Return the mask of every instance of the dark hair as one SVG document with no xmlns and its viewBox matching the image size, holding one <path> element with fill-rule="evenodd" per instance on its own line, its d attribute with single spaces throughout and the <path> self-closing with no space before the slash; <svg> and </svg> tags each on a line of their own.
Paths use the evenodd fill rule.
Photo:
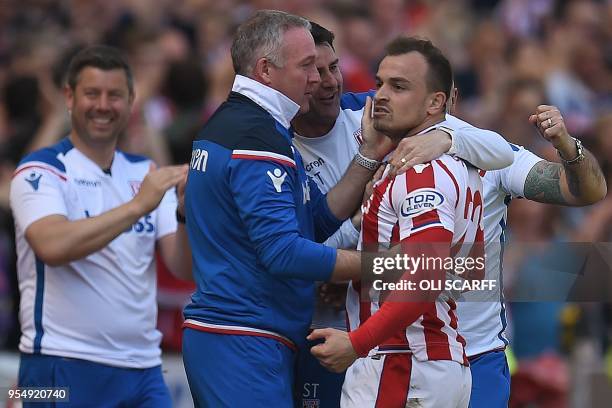
<svg viewBox="0 0 612 408">
<path fill-rule="evenodd" d="M 429 90 L 435 92 L 439 91 L 444 92 L 448 100 L 452 92 L 453 78 L 452 68 L 448 60 L 437 47 L 434 46 L 429 40 L 412 37 L 402 37 L 395 38 L 386 48 L 386 55 L 391 56 L 395 56 L 413 52 L 418 52 L 424 57 L 428 64 L 428 70 L 426 79 Z"/>
<path fill-rule="evenodd" d="M 131 95 L 134 93 L 133 84 L 133 77 L 131 69 L 123 56 L 119 50 L 113 47 L 102 45 L 94 45 L 85 48 L 78 52 L 72 59 L 68 67 L 68 71 L 66 77 L 66 81 L 70 88 L 74 90 L 77 84 L 79 75 L 82 70 L 87 67 L 92 67 L 107 71 L 117 69 L 122 69 L 125 73 L 128 87 Z"/>
<path fill-rule="evenodd" d="M 330 31 L 318 24 L 310 20 L 311 27 L 310 31 L 313 37 L 315 45 L 320 45 L 327 44 L 335 51 L 333 43 L 335 37 L 334 33 Z"/>
</svg>

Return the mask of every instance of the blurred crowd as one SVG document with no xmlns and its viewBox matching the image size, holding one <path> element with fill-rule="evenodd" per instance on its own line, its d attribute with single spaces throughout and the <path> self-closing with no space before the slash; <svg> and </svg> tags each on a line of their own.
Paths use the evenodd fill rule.
<svg viewBox="0 0 612 408">
<path fill-rule="evenodd" d="M 374 74 L 384 45 L 400 33 L 430 38 L 448 56 L 454 68 L 459 97 L 457 116 L 478 126 L 488 128 L 550 160 L 557 161 L 556 152 L 526 120 L 539 103 L 558 106 L 572 135 L 581 139 L 599 160 L 609 183 L 612 179 L 612 1 L 604 0 L 184 0 L 3 0 L 0 4 L 0 346 L 15 348 L 19 331 L 15 318 L 17 297 L 12 220 L 8 203 L 8 188 L 14 167 L 26 152 L 51 144 L 68 134 L 68 117 L 62 94 L 62 75 L 71 56 L 84 44 L 105 43 L 122 48 L 134 70 L 137 100 L 129 126 L 121 141 L 122 150 L 151 156 L 159 165 L 189 161 L 192 140 L 211 112 L 226 98 L 234 77 L 229 51 L 233 30 L 256 9 L 268 8 L 284 10 L 307 17 L 334 31 L 346 91 L 363 91 L 374 88 Z M 576 305 L 524 304 L 512 307 L 515 349 L 521 369 L 540 358 L 562 371 L 580 338 L 592 339 L 597 356 L 605 356 L 612 338 L 612 309 L 604 304 Z M 612 197 L 594 206 L 580 209 L 563 209 L 515 199 L 510 207 L 509 230 L 513 240 L 608 242 L 612 235 Z M 517 274 L 533 260 L 525 253 L 514 256 L 506 274 Z M 553 390 L 567 390 L 567 377 L 549 379 Z M 170 290 L 163 299 L 169 304 L 183 302 Z M 544 340 L 534 345 L 525 336 L 540 337 Z M 179 292 L 185 286 L 168 284 Z"/>
</svg>

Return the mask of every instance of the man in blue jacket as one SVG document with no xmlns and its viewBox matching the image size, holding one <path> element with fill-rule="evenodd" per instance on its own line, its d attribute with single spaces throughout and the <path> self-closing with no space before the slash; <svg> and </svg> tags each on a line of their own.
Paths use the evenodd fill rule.
<svg viewBox="0 0 612 408">
<path fill-rule="evenodd" d="M 233 64 L 237 75 L 227 101 L 215 112 L 194 143 L 186 192 L 186 214 L 188 231 L 193 253 L 193 272 L 197 289 L 185 311 L 186 318 L 183 345 L 184 363 L 196 406 L 261 406 L 292 407 L 293 365 L 296 344 L 304 341 L 313 311 L 314 281 L 341 281 L 359 277 L 360 257 L 355 251 L 338 250 L 319 244 L 334 232 L 344 220 L 354 213 L 361 201 L 364 188 L 391 147 L 391 141 L 373 130 L 369 114 L 364 117 L 363 144 L 337 186 L 324 196 L 307 176 L 299 152 L 293 148 L 290 122 L 297 113 L 307 111 L 309 96 L 320 80 L 315 64 L 315 48 L 308 21 L 281 11 L 259 11 L 239 27 L 232 45 Z"/>
</svg>

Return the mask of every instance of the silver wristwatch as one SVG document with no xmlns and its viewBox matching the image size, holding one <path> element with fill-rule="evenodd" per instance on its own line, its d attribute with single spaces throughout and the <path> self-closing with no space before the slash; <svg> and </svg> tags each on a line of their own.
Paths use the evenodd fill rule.
<svg viewBox="0 0 612 408">
<path fill-rule="evenodd" d="M 564 165 L 572 165 L 580 162 L 585 158 L 583 146 L 581 141 L 578 139 L 572 137 L 573 141 L 574 140 L 576 145 L 577 155 L 574 159 L 568 160 L 565 159 L 557 149 L 557 153 L 559 156 Z"/>
<path fill-rule="evenodd" d="M 364 156 L 359 152 L 357 152 L 354 158 L 355 162 L 361 166 L 369 170 L 373 171 L 377 170 L 381 163 L 381 162 L 371 159 L 368 158 Z"/>
</svg>

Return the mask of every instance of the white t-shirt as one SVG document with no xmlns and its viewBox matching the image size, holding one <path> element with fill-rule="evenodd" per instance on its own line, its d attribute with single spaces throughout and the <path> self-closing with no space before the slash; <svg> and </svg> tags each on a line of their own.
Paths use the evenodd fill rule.
<svg viewBox="0 0 612 408">
<path fill-rule="evenodd" d="M 293 140 L 294 146 L 298 149 L 302 156 L 307 174 L 314 180 L 323 193 L 327 193 L 342 177 L 359 149 L 361 138 L 361 117 L 364 110 L 341 109 L 338 117 L 333 127 L 327 134 L 320 137 L 312 138 L 304 137 L 296 134 Z M 323 302 L 318 301 L 316 305 L 311 327 L 316 328 L 331 327 L 346 330 L 346 318 L 344 310 L 335 310 Z M 348 218 L 341 226 L 325 243 L 329 246 L 342 249 L 356 249 L 359 233 Z"/>
<path fill-rule="evenodd" d="M 524 196 L 525 181 L 529 172 L 535 164 L 543 159 L 520 146 L 511 145 L 514 152 L 514 161 L 512 165 L 500 170 L 489 171 L 483 176 L 484 198 L 484 220 L 486 267 L 486 274 L 485 279 L 493 279 L 502 284 L 503 244 L 506 238 L 504 233 L 507 223 L 507 209 L 511 199 Z M 474 293 L 466 292 L 457 303 L 457 312 L 459 320 L 459 330 L 467 341 L 466 352 L 469 357 L 489 351 L 503 348 L 509 343 L 504 334 L 507 324 L 502 290 L 487 291 L 488 298 L 483 298 L 482 293 Z M 465 123 L 448 115 L 447 122 L 453 126 Z M 496 285 L 496 289 L 500 289 L 500 285 Z"/>
<path fill-rule="evenodd" d="M 166 193 L 159 207 L 145 216 L 102 249 L 82 259 L 57 267 L 46 265 L 38 259 L 25 238 L 25 231 L 33 222 L 50 215 L 62 215 L 71 221 L 99 215 L 131 200 L 137 192 L 142 181 L 153 165 L 150 160 L 116 151 L 109 175 L 74 147 L 68 138 L 53 146 L 37 151 L 27 156 L 16 169 L 11 185 L 10 201 L 15 219 L 19 286 L 21 294 L 20 319 L 22 334 L 19 347 L 22 352 L 77 358 L 118 367 L 147 368 L 161 364 L 160 332 L 156 330 L 157 307 L 154 253 L 156 240 L 177 230 L 175 215 L 176 195 L 172 190 Z"/>
</svg>

